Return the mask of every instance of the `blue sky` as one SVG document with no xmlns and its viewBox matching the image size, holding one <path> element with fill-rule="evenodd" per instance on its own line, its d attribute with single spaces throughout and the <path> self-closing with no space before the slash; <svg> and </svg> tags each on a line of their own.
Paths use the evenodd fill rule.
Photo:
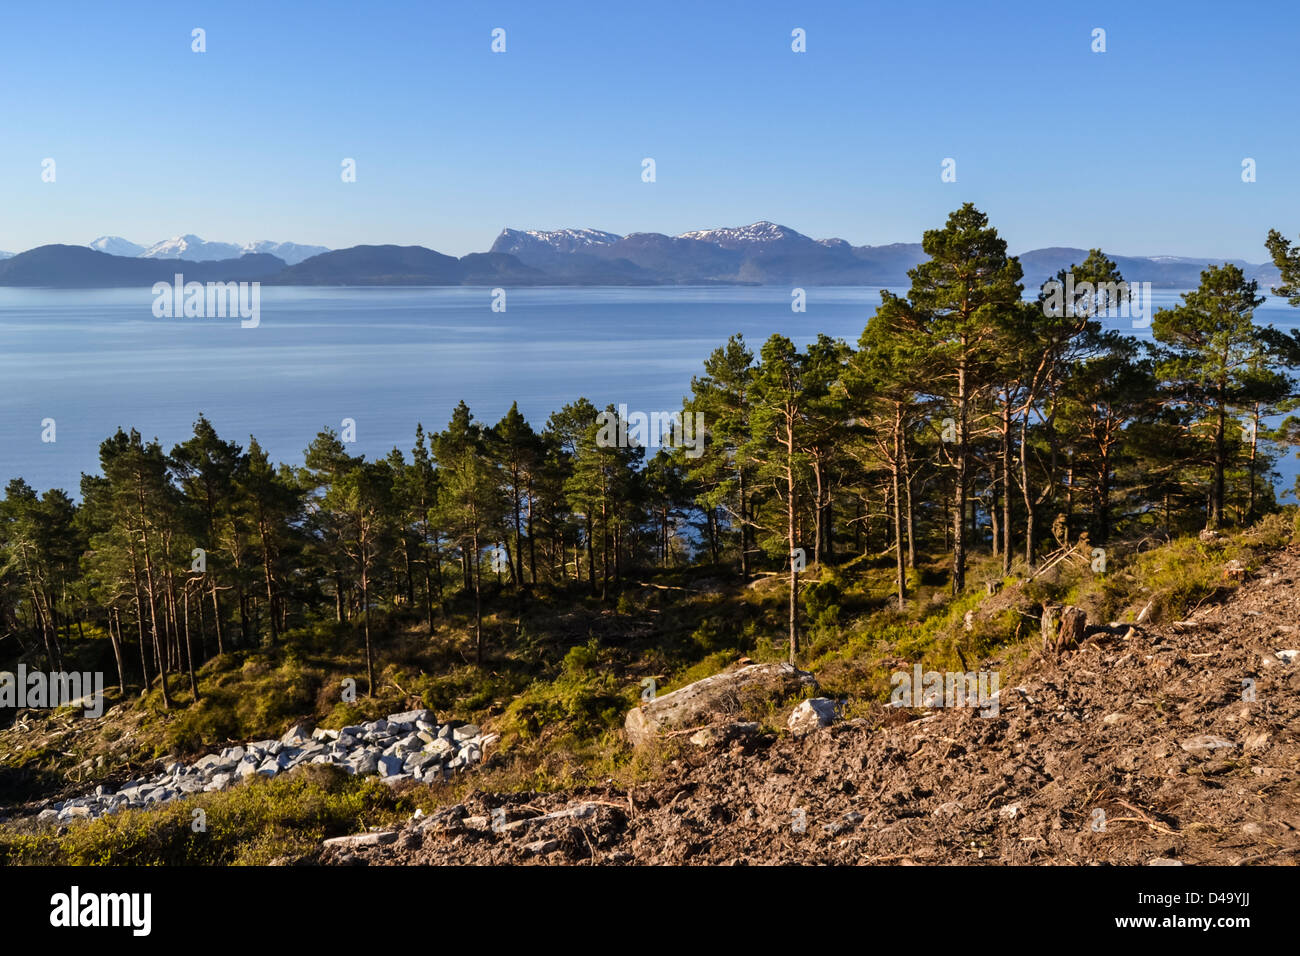
<svg viewBox="0 0 1300 956">
<path fill-rule="evenodd" d="M 1300 44 L 1300 7 L 1292 3 L 1127 2 L 1119 3 L 709 3 L 261 2 L 6 4 L 0 22 L 0 250 L 116 234 L 143 244 L 190 231 L 212 240 L 274 239 L 341 247 L 361 243 L 421 244 L 455 255 L 487 249 L 501 228 L 583 227 L 668 233 L 769 219 L 817 237 L 839 236 L 857 244 L 914 241 L 967 199 L 987 211 L 1015 252 L 1046 245 L 1099 246 L 1111 252 L 1267 259 L 1262 240 L 1270 226 L 1300 234 L 1300 125 L 1295 124 L 1294 69 Z M 357 160 L 357 183 L 344 184 L 338 174 L 345 156 Z M 957 183 L 939 181 L 944 157 L 957 159 Z M 206 29 L 207 53 L 191 53 L 192 28 Z M 1257 183 L 1240 181 L 1245 156 L 1257 160 Z M 642 158 L 656 159 L 657 182 L 641 182 Z M 489 50 L 494 27 L 507 30 L 504 55 Z M 807 31 L 807 53 L 789 49 L 795 26 Z M 57 162 L 57 182 L 41 183 L 41 160 Z M 1089 49 L 1097 26 L 1106 30 L 1107 53 Z"/>
</svg>

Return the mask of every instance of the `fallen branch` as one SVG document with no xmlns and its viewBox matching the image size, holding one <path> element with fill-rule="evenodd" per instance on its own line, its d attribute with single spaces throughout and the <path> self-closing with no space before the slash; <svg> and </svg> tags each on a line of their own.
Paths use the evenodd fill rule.
<svg viewBox="0 0 1300 956">
<path fill-rule="evenodd" d="M 1116 798 L 1117 803 L 1139 815 L 1140 819 L 1128 818 L 1116 818 L 1111 822 L 1123 822 L 1127 821 L 1140 822 L 1157 831 L 1171 835 L 1178 835 L 1176 830 L 1172 830 L 1160 823 L 1150 814 L 1138 807 L 1124 800 Z"/>
</svg>

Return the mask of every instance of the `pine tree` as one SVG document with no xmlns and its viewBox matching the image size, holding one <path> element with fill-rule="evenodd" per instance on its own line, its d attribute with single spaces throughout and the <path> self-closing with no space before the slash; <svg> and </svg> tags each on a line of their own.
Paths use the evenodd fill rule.
<svg viewBox="0 0 1300 956">
<path fill-rule="evenodd" d="M 304 530 L 308 537 L 307 558 L 332 583 L 335 601 L 335 620 L 341 624 L 347 617 L 347 568 L 342 540 L 343 532 L 338 516 L 334 515 L 323 502 L 333 485 L 360 463 L 360 459 L 347 454 L 343 443 L 332 429 L 326 428 L 317 434 L 304 453 L 305 463 L 295 474 L 305 508 Z"/>
<path fill-rule="evenodd" d="M 283 562 L 285 555 L 294 551 L 293 529 L 297 527 L 303 516 L 301 488 L 287 475 L 277 471 L 256 439 L 251 438 L 243 466 L 236 473 L 236 493 L 247 522 L 256 537 L 256 546 L 260 552 L 267 605 L 268 631 L 269 642 L 274 645 L 278 640 L 286 615 L 281 594 L 282 582 L 287 575 Z"/>
<path fill-rule="evenodd" d="M 517 588 L 524 586 L 524 554 L 525 522 L 530 526 L 526 535 L 532 555 L 531 563 L 534 583 L 536 578 L 535 553 L 531 528 L 533 509 L 533 488 L 543 451 L 539 438 L 519 411 L 516 403 L 512 403 L 510 410 L 491 431 L 489 449 L 494 461 L 501 470 L 503 485 L 510 509 L 510 529 L 513 533 L 513 546 L 510 550 L 512 577 Z"/>
<path fill-rule="evenodd" d="M 850 449 L 858 452 L 859 463 L 869 470 L 875 461 L 884 461 L 889 471 L 889 488 L 895 556 L 895 588 L 898 609 L 906 608 L 907 576 L 904 539 L 912 540 L 911 496 L 907 490 L 911 479 L 909 435 L 922 411 L 913 377 L 900 359 L 902 344 L 896 337 L 897 324 L 891 319 L 888 310 L 897 306 L 891 302 L 883 306 L 869 321 L 859 341 L 859 348 L 851 358 L 847 378 L 856 419 L 856 441 L 849 444 Z"/>
<path fill-rule="evenodd" d="M 741 451 L 749 438 L 750 394 L 753 372 L 753 354 L 740 335 L 732 335 L 724 346 L 714 350 L 704 362 L 705 375 L 692 378 L 690 399 L 684 403 L 684 415 L 702 414 L 705 425 L 705 443 L 702 454 L 688 465 L 691 480 L 700 486 L 699 503 L 705 514 L 705 526 L 712 559 L 716 562 L 719 557 L 719 513 L 725 513 L 738 533 L 738 553 L 741 578 L 748 582 L 751 572 L 753 519 L 753 465 Z"/>
<path fill-rule="evenodd" d="M 159 675 L 163 707 L 169 710 L 171 703 L 168 682 L 169 661 L 166 652 L 166 622 L 160 607 L 159 528 L 163 523 L 169 488 L 166 460 L 157 442 L 143 443 L 138 431 L 132 430 L 129 434 L 119 429 L 114 436 L 104 441 L 100 448 L 101 467 L 108 482 L 114 523 L 123 532 L 132 561 L 136 614 L 143 656 L 146 610 L 155 666 Z"/>
<path fill-rule="evenodd" d="M 988 223 L 988 217 L 968 202 L 950 215 L 944 228 L 925 232 L 921 246 L 929 259 L 910 271 L 911 289 L 906 299 L 882 292 L 882 305 L 905 349 L 899 357 L 925 384 L 924 388 L 950 408 L 951 428 L 936 429 L 946 436 L 943 447 L 952 467 L 953 590 L 958 594 L 964 589 L 968 539 L 966 521 L 972 470 L 972 434 L 979 421 L 979 403 L 989 386 L 1000 328 L 1006 317 L 1020 308 L 1022 270 L 1017 259 L 1007 256 L 1006 243 Z"/>
<path fill-rule="evenodd" d="M 553 499 L 557 510 L 560 504 L 571 513 L 575 523 L 574 534 L 575 578 L 581 578 L 580 548 L 585 548 L 589 591 L 593 594 L 598 593 L 594 555 L 595 530 L 597 506 L 585 498 L 589 490 L 583 481 L 575 482 L 575 473 L 580 458 L 591 458 L 598 428 L 596 407 L 582 396 L 553 414 L 548 418 L 547 431 L 553 449 L 550 471 L 560 494 Z"/>
<path fill-rule="evenodd" d="M 1057 419 L 1064 443 L 1073 455 L 1076 475 L 1085 475 L 1091 498 L 1091 541 L 1102 546 L 1109 541 L 1114 527 L 1113 504 L 1116 471 L 1133 453 L 1128 449 L 1129 427 L 1136 422 L 1153 421 L 1156 413 L 1156 382 L 1153 367 L 1134 338 L 1112 331 L 1091 329 L 1084 335 L 1079 360 L 1070 367 L 1064 385 Z"/>
<path fill-rule="evenodd" d="M 338 476 L 323 499 L 323 505 L 337 519 L 342 551 L 350 559 L 352 575 L 359 585 L 368 695 L 373 696 L 375 685 L 371 617 L 372 607 L 382 599 L 378 586 L 382 580 L 385 556 L 391 552 L 395 528 L 393 517 L 393 474 L 386 461 L 358 463 Z"/>
<path fill-rule="evenodd" d="M 233 479 L 241 461 L 242 450 L 238 444 L 221 440 L 213 425 L 201 414 L 194 426 L 194 437 L 173 447 L 169 460 L 189 508 L 196 512 L 198 520 L 195 532 L 199 545 L 207 554 L 207 570 L 204 577 L 212 607 L 215 637 L 218 653 L 224 653 L 223 618 L 220 596 L 222 585 L 219 527 L 228 519 L 234 496 Z"/>
<path fill-rule="evenodd" d="M 465 588 L 474 595 L 475 662 L 479 667 L 483 665 L 484 643 L 482 620 L 482 554 L 484 547 L 498 540 L 505 503 L 487 448 L 487 438 L 481 426 L 474 421 L 465 403 L 461 402 L 454 411 L 447 429 L 434 438 L 434 449 L 443 478 L 443 512 L 447 526 L 459 528 L 458 543 L 467 575 Z"/>
<path fill-rule="evenodd" d="M 770 486 L 781 507 L 788 574 L 788 660 L 794 665 L 799 648 L 798 604 L 800 563 L 795 556 L 801 551 L 798 525 L 802 503 L 800 489 L 805 482 L 808 463 L 804 448 L 807 435 L 807 402 L 810 397 L 805 380 L 807 358 L 784 336 L 774 333 L 763 346 L 751 389 L 750 438 L 742 452 L 758 466 L 757 481 Z"/>
<path fill-rule="evenodd" d="M 1225 497 L 1225 478 L 1229 463 L 1229 453 L 1227 421 L 1234 405 L 1238 405 L 1247 393 L 1247 384 L 1254 362 L 1265 344 L 1253 322 L 1253 310 L 1265 301 L 1257 292 L 1257 281 L 1246 280 L 1240 268 L 1231 264 L 1207 267 L 1196 290 L 1183 294 L 1181 305 L 1157 311 L 1153 319 L 1153 335 L 1165 347 L 1156 370 L 1171 391 L 1170 401 L 1186 406 L 1196 415 L 1190 427 L 1210 433 L 1212 469 L 1206 527 L 1215 530 L 1222 525 Z"/>
<path fill-rule="evenodd" d="M 417 524 L 419 541 L 417 560 L 423 572 L 426 620 L 429 633 L 433 634 L 435 592 L 439 609 L 443 604 L 440 531 L 434 517 L 439 511 L 441 480 L 428 449 L 422 425 L 417 424 L 415 445 L 412 451 L 412 462 L 402 483 L 402 495 Z"/>
</svg>

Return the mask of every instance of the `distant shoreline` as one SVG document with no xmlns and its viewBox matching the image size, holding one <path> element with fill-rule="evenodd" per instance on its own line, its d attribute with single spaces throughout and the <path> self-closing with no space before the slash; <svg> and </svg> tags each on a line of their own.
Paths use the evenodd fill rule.
<svg viewBox="0 0 1300 956">
<path fill-rule="evenodd" d="M 293 264 L 264 251 L 220 260 L 161 259 L 112 255 L 83 246 L 46 245 L 0 260 L 0 287 L 47 289 L 139 288 L 172 281 L 179 272 L 186 282 L 256 282 L 265 286 L 365 288 L 372 287 L 571 288 L 598 287 L 772 287 L 799 288 L 846 287 L 891 288 L 910 284 L 909 272 L 928 258 L 919 243 L 874 247 L 831 246 L 788 231 L 775 240 L 724 242 L 665 237 L 627 237 L 628 248 L 596 255 L 584 249 L 561 248 L 533 239 L 505 244 L 502 250 L 452 257 L 421 246 L 358 246 L 321 253 Z M 1205 268 L 1226 261 L 1213 258 L 1113 256 L 1124 279 L 1159 289 L 1195 289 Z M 1021 264 L 1024 288 L 1036 291 L 1045 281 L 1087 258 L 1087 250 L 1063 247 L 1029 250 L 1016 258 Z M 1266 291 L 1281 281 L 1275 265 L 1226 259 Z"/>
</svg>

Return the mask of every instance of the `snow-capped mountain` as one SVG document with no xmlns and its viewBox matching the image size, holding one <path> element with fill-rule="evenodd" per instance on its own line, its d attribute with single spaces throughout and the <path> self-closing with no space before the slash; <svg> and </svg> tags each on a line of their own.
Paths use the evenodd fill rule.
<svg viewBox="0 0 1300 956">
<path fill-rule="evenodd" d="M 513 255 L 525 264 L 563 281 L 586 284 L 647 283 L 733 283 L 776 284 L 907 285 L 908 271 L 926 258 L 920 243 L 898 243 L 880 246 L 855 246 L 840 238 L 815 239 L 777 223 L 762 219 L 748 225 L 688 231 L 675 236 L 635 232 L 623 236 L 594 229 L 503 230 L 491 251 Z M 1207 260 L 1189 257 L 1113 257 L 1125 276 L 1163 288 L 1194 287 Z M 1034 289 L 1061 268 L 1086 259 L 1086 250 L 1058 247 L 1020 253 L 1026 288 Z M 1258 278 L 1261 286 L 1276 281 L 1276 268 L 1241 263 L 1248 276 Z"/>
<path fill-rule="evenodd" d="M 600 280 L 616 284 L 644 279 L 641 268 L 621 259 L 612 251 L 618 249 L 625 239 L 617 234 L 591 229 L 519 230 L 506 228 L 499 235 L 490 249 L 491 253 L 515 256 L 526 265 L 560 277 L 600 277 Z"/>
<path fill-rule="evenodd" d="M 97 251 L 112 255 L 130 257 L 138 257 L 145 251 L 144 247 L 118 236 L 101 236 L 88 244 L 89 247 Z"/>
<path fill-rule="evenodd" d="M 190 261 L 206 261 L 237 258 L 242 254 L 240 247 L 231 243 L 208 242 L 193 234 L 187 234 L 155 243 L 139 254 L 139 258 L 168 259 L 184 259 Z"/>
<path fill-rule="evenodd" d="M 556 252 L 568 253 L 589 251 L 595 247 L 611 245 L 624 237 L 615 234 L 593 229 L 527 230 L 504 229 L 497 241 L 498 245 L 520 246 L 545 246 Z"/>
<path fill-rule="evenodd" d="M 5 259 L 10 258 L 15 254 L 8 252 L 0 251 L 0 259 Z"/>
<path fill-rule="evenodd" d="M 252 241 L 239 244 L 207 241 L 193 234 L 187 234 L 158 242 L 136 254 L 142 258 L 171 259 L 184 259 L 190 261 L 208 261 L 237 258 L 245 254 L 264 253 L 275 255 L 291 266 L 319 254 L 329 251 L 328 247 L 264 240 Z"/>
<path fill-rule="evenodd" d="M 250 241 L 241 245 L 241 254 L 265 253 L 273 255 L 285 261 L 287 265 L 295 265 L 309 258 L 331 251 L 329 248 L 316 245 L 306 245 L 290 242 L 274 242 L 267 240 Z"/>
<path fill-rule="evenodd" d="M 744 226 L 691 231 L 671 237 L 656 233 L 635 233 L 625 236 L 594 229 L 520 230 L 504 229 L 493 247 L 493 251 L 513 253 L 521 251 L 546 252 L 562 254 L 591 253 L 599 255 L 610 252 L 622 242 L 633 239 L 644 241 L 650 237 L 659 240 L 684 240 L 705 243 L 726 249 L 737 250 L 783 242 L 806 244 L 818 243 L 828 246 L 849 246 L 844 240 L 836 239 L 816 241 L 788 227 L 764 220 Z"/>
<path fill-rule="evenodd" d="M 594 229 L 526 230 L 504 229 L 491 251 L 515 256 L 524 264 L 558 277 L 592 283 L 729 282 L 785 281 L 788 276 L 805 275 L 812 281 L 848 280 L 871 269 L 847 242 L 837 239 L 817 241 L 790 228 L 764 220 L 743 226 L 692 231 L 675 236 L 636 232 L 623 236 Z"/>
<path fill-rule="evenodd" d="M 681 234 L 675 238 L 693 240 L 710 243 L 729 249 L 738 249 L 753 245 L 787 241 L 792 241 L 809 243 L 814 242 L 810 238 L 787 227 L 764 220 L 745 226 L 692 231 Z"/>
</svg>

